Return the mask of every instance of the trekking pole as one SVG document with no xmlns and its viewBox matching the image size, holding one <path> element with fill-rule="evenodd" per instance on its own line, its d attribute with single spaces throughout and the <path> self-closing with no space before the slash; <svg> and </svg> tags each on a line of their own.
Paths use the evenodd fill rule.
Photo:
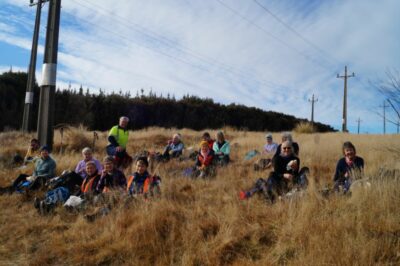
<svg viewBox="0 0 400 266">
<path fill-rule="evenodd" d="M 60 154 L 64 153 L 63 152 L 63 135 L 64 127 L 61 127 L 60 129 L 61 139 Z"/>
<path fill-rule="evenodd" d="M 95 146 L 96 140 L 100 139 L 99 138 L 97 132 L 94 131 L 93 134 L 93 140 L 92 149 L 94 153 L 95 151 Z"/>
</svg>

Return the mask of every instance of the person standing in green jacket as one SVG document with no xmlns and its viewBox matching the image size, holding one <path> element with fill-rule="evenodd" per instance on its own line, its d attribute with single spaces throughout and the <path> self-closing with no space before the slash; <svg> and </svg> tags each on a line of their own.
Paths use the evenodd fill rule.
<svg viewBox="0 0 400 266">
<path fill-rule="evenodd" d="M 226 165 L 229 163 L 230 159 L 229 154 L 230 156 L 230 146 L 229 142 L 225 139 L 224 133 L 221 131 L 219 131 L 216 136 L 217 140 L 217 141 L 214 142 L 213 147 L 217 162 L 221 165 Z"/>
</svg>

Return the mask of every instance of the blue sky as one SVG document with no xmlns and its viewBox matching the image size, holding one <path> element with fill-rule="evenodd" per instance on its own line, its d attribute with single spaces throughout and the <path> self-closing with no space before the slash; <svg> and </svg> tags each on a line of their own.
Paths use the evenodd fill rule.
<svg viewBox="0 0 400 266">
<path fill-rule="evenodd" d="M 308 100 L 314 93 L 318 99 L 315 105 L 315 120 L 340 129 L 342 119 L 343 79 L 336 79 L 336 74 L 343 75 L 345 64 L 357 77 L 348 79 L 348 128 L 353 133 L 357 131 L 357 119 L 361 118 L 361 133 L 383 133 L 382 119 L 379 115 L 384 98 L 368 82 L 383 78 L 387 69 L 400 68 L 400 19 L 398 15 L 400 1 L 394 0 L 373 1 L 351 0 L 311 1 L 250 0 L 246 1 L 232 0 L 150 0 L 146 1 L 64 0 L 62 6 L 57 82 L 59 88 L 67 88 L 71 82 L 72 87 L 89 87 L 92 92 L 103 90 L 130 91 L 134 96 L 142 87 L 147 93 L 151 90 L 159 94 L 173 94 L 178 98 L 188 93 L 202 97 L 211 97 L 217 102 L 228 104 L 233 102 L 294 115 L 303 118 L 310 118 L 311 106 Z M 35 13 L 35 8 L 28 5 L 29 1 L 0 0 L 0 72 L 8 70 L 12 64 L 14 70 L 26 71 L 29 60 Z M 41 70 L 48 4 L 43 7 L 37 74 L 37 80 L 41 80 Z M 387 133 L 395 133 L 397 126 L 387 123 Z M 387 109 L 388 116 L 394 119 L 393 111 Z"/>
</svg>

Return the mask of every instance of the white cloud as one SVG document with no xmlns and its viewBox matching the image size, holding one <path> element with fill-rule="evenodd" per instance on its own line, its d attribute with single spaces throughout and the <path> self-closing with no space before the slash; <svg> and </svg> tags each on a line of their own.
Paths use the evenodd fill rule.
<svg viewBox="0 0 400 266">
<path fill-rule="evenodd" d="M 399 32 L 397 11 L 400 7 L 400 2 L 393 0 L 379 1 L 333 1 L 309 5 L 282 1 L 268 2 L 259 0 L 309 40 L 330 55 L 323 54 L 286 29 L 252 1 L 244 2 L 229 0 L 220 0 L 224 4 L 234 9 L 257 26 L 250 24 L 216 1 L 122 1 L 88 0 L 78 1 L 63 1 L 58 78 L 61 84 L 80 84 L 94 88 L 132 90 L 131 95 L 141 88 L 164 94 L 174 94 L 178 97 L 188 93 L 204 97 L 211 97 L 222 103 L 234 102 L 290 114 L 300 117 L 310 118 L 310 103 L 306 100 L 314 93 L 319 99 L 316 105 L 315 120 L 340 126 L 343 91 L 343 80 L 335 78 L 337 73 L 343 74 L 344 64 L 348 64 L 351 72 L 355 71 L 358 79 L 349 78 L 349 122 L 364 117 L 371 126 L 381 124 L 379 117 L 372 117 L 369 110 L 381 103 L 380 95 L 364 86 L 368 78 L 383 72 L 386 67 L 399 67 Z M 0 19 L 0 40 L 30 50 L 31 35 L 22 37 L 2 28 L 1 23 L 7 23 Z M 8 5 L 15 5 L 24 11 L 27 7 L 9 0 Z"/>
</svg>

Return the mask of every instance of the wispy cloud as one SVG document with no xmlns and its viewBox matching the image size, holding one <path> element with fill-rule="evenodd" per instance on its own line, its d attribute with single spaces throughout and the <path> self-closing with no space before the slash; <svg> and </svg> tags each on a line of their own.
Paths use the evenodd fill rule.
<svg viewBox="0 0 400 266">
<path fill-rule="evenodd" d="M 349 122 L 364 117 L 373 128 L 381 125 L 380 118 L 371 115 L 369 110 L 382 102 L 378 92 L 365 87 L 369 78 L 381 74 L 388 67 L 399 67 L 399 32 L 397 11 L 400 7 L 400 1 L 390 0 L 377 2 L 353 1 L 259 1 L 321 50 L 316 49 L 294 34 L 252 1 L 221 0 L 217 1 L 116 1 L 72 0 L 63 1 L 58 78 L 60 84 L 80 84 L 94 88 L 132 90 L 132 94 L 142 88 L 164 94 L 171 93 L 178 97 L 188 93 L 211 98 L 223 103 L 235 102 L 303 117 L 310 117 L 310 105 L 307 100 L 314 93 L 319 99 L 316 105 L 316 120 L 333 125 L 340 125 L 343 89 L 343 80 L 335 78 L 337 73 L 343 74 L 344 64 L 349 64 L 349 71 L 355 71 L 358 78 L 349 79 Z M 11 43 L 25 49 L 30 49 L 31 35 L 17 33 L 25 31 L 14 25 L 3 30 L 1 24 L 10 25 L 10 21 L 0 18 L 0 41 Z M 7 5 L 32 18 L 32 10 L 28 13 L 26 5 L 8 0 Z"/>
</svg>

